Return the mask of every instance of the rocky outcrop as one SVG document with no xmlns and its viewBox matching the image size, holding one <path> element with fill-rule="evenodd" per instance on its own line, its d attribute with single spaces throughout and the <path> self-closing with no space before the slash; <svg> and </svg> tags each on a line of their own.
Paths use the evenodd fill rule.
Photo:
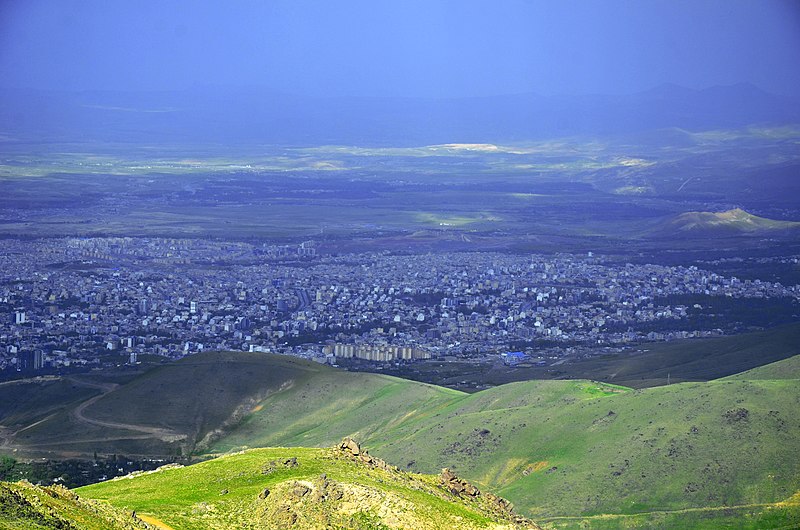
<svg viewBox="0 0 800 530">
<path fill-rule="evenodd" d="M 398 467 L 388 464 L 384 460 L 372 456 L 365 450 L 356 441 L 349 437 L 345 437 L 336 447 L 341 453 L 348 457 L 354 458 L 364 463 L 373 468 L 380 469 L 389 472 L 400 472 Z"/>
<path fill-rule="evenodd" d="M 458 477 L 448 468 L 444 468 L 439 478 L 440 484 L 451 493 L 455 495 L 462 495 L 462 494 L 474 497 L 480 495 L 479 489 L 467 481 Z"/>
<path fill-rule="evenodd" d="M 86 528 L 110 530 L 145 530 L 153 528 L 137 517 L 135 513 L 81 497 L 61 485 L 41 487 L 25 481 L 14 483 L 0 482 L 0 528 L 48 528 L 66 530 L 82 530 Z"/>
<path fill-rule="evenodd" d="M 486 493 L 485 497 L 495 509 L 497 511 L 509 514 L 513 512 L 513 504 L 508 500 L 498 496 L 491 493 Z"/>
<path fill-rule="evenodd" d="M 299 464 L 296 457 L 289 458 L 278 460 L 273 460 L 268 462 L 262 467 L 261 472 L 262 474 L 267 475 L 279 469 L 294 468 L 298 466 Z"/>
<path fill-rule="evenodd" d="M 338 446 L 338 449 L 342 451 L 347 452 L 353 456 L 357 456 L 361 455 L 362 449 L 359 443 L 349 437 L 345 437 Z"/>
<path fill-rule="evenodd" d="M 488 510 L 514 522 L 518 528 L 539 528 L 536 524 L 524 517 L 515 514 L 513 510 L 513 504 L 506 499 L 491 493 L 483 493 L 475 486 L 466 480 L 459 477 L 448 468 L 444 468 L 439 477 L 439 485 L 446 489 L 451 494 L 464 498 L 470 498 L 481 502 Z"/>
<path fill-rule="evenodd" d="M 536 529 L 540 527 L 528 519 L 514 513 L 514 505 L 509 501 L 493 493 L 483 492 L 470 482 L 458 476 L 450 468 L 444 468 L 439 476 L 439 487 L 449 494 L 457 497 L 470 505 L 477 507 L 484 511 L 512 523 L 514 528 Z M 342 457 L 366 464 L 371 468 L 384 470 L 392 473 L 399 478 L 404 478 L 413 484 L 415 481 L 412 476 L 389 464 L 380 459 L 370 455 L 358 442 L 349 437 L 343 439 L 335 448 L 335 453 Z M 420 483 L 415 486 L 424 491 L 427 487 Z"/>
</svg>

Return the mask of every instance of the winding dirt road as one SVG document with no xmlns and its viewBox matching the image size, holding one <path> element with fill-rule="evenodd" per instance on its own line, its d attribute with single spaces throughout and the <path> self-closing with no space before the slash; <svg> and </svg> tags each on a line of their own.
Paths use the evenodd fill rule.
<svg viewBox="0 0 800 530">
<path fill-rule="evenodd" d="M 108 428 L 129 430 L 149 435 L 149 437 L 155 437 L 167 442 L 173 442 L 182 440 L 187 438 L 187 435 L 170 429 L 101 420 L 90 417 L 86 415 L 86 409 L 109 393 L 114 391 L 119 385 L 112 383 L 103 383 L 93 382 L 72 378 L 68 378 L 72 383 L 83 386 L 100 389 L 102 393 L 83 402 L 71 411 L 71 415 L 77 420 L 81 422 L 97 426 Z"/>
</svg>

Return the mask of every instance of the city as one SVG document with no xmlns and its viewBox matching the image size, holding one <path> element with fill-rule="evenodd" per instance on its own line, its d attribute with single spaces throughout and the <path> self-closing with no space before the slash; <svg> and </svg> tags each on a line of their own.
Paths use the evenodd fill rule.
<svg viewBox="0 0 800 530">
<path fill-rule="evenodd" d="M 492 357 L 512 363 L 525 359 L 544 367 L 575 347 L 589 356 L 637 343 L 722 335 L 743 331 L 741 323 L 732 320 L 699 322 L 691 316 L 704 310 L 705 301 L 780 301 L 791 306 L 800 299 L 800 286 L 723 276 L 697 267 L 633 264 L 614 256 L 562 254 L 548 255 L 481 252 L 446 252 L 422 254 L 379 252 L 344 254 L 318 253 L 314 240 L 290 246 L 230 241 L 154 238 L 53 238 L 32 240 L 6 239 L 0 241 L 3 276 L 0 280 L 0 307 L 4 307 L 0 340 L 0 367 L 6 374 L 133 364 L 148 356 L 176 359 L 204 350 L 232 350 L 291 354 L 331 364 L 350 357 L 379 362 Z M 798 263 L 798 257 L 773 258 Z"/>
</svg>

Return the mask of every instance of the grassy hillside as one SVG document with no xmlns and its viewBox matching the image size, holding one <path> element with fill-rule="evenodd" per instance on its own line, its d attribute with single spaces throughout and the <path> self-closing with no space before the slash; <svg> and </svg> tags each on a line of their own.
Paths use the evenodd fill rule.
<svg viewBox="0 0 800 530">
<path fill-rule="evenodd" d="M 317 529 L 322 528 L 376 530 L 393 528 L 460 529 L 496 528 L 538 528 L 535 524 L 514 515 L 503 501 L 488 493 L 456 492 L 450 482 L 441 482 L 438 476 L 406 473 L 364 454 L 355 455 L 347 449 L 282 448 L 253 450 L 208 461 L 188 467 L 167 469 L 114 480 L 78 489 L 79 495 L 106 501 L 116 507 L 135 512 L 142 519 L 161 528 L 192 529 L 267 528 Z"/>
<path fill-rule="evenodd" d="M 313 384 L 269 397 L 233 433 L 213 446 L 218 451 L 265 444 L 324 445 L 333 433 L 349 432 L 374 447 L 376 454 L 407 469 L 430 472 L 447 466 L 511 499 L 523 513 L 556 526 L 572 527 L 590 516 L 594 522 L 610 520 L 609 515 L 629 518 L 628 523 L 649 526 L 665 519 L 680 524 L 708 520 L 712 526 L 731 514 L 724 510 L 748 510 L 760 516 L 745 518 L 757 529 L 767 524 L 761 517 L 800 521 L 796 506 L 773 507 L 800 491 L 800 463 L 789 455 L 800 454 L 800 421 L 795 412 L 800 402 L 800 386 L 796 380 L 729 380 L 681 384 L 638 390 L 587 381 L 534 381 L 508 384 L 471 395 L 454 393 L 423 408 L 407 407 L 385 418 L 381 403 L 386 394 L 357 404 L 356 410 L 344 405 L 349 397 L 345 387 L 318 388 L 335 396 L 330 408 L 314 411 Z M 732 517 L 741 524 L 744 513 Z"/>
<path fill-rule="evenodd" d="M 781 380 L 792 379 L 796 380 L 800 379 L 800 354 L 793 357 L 748 370 L 725 378 L 725 380 Z"/>
<path fill-rule="evenodd" d="M 800 452 L 800 425 L 794 412 L 800 402 L 800 389 L 795 381 L 691 383 L 606 395 L 588 392 L 580 383 L 555 382 L 517 383 L 470 396 L 425 425 L 408 425 L 402 438 L 395 435 L 378 445 L 378 453 L 392 459 L 407 453 L 409 447 L 426 447 L 411 466 L 423 469 L 447 465 L 512 499 L 523 512 L 545 522 L 551 517 L 570 515 L 629 514 L 780 502 L 800 490 L 800 465 L 789 456 Z M 518 400 L 504 405 L 512 395 Z M 567 393 L 566 385 L 577 385 Z"/>
<path fill-rule="evenodd" d="M 0 423 L 5 427 L 11 429 L 21 428 L 47 417 L 61 408 L 66 404 L 77 404 L 98 394 L 97 389 L 80 386 L 69 380 L 52 376 L 0 383 Z"/>
<path fill-rule="evenodd" d="M 409 410 L 426 408 L 460 393 L 433 386 L 379 375 L 348 373 L 293 357 L 241 352 L 208 352 L 191 356 L 174 363 L 157 367 L 122 385 L 87 377 L 21 384 L 0 388 L 0 397 L 20 392 L 21 399 L 0 402 L 0 411 L 6 450 L 16 449 L 18 454 L 60 457 L 91 457 L 94 453 L 160 456 L 184 455 L 206 447 L 223 433 L 242 422 L 261 422 L 254 431 L 275 430 L 277 425 L 270 418 L 250 414 L 261 409 L 265 399 L 287 395 L 298 401 L 284 406 L 284 413 L 297 417 L 307 411 L 314 411 L 318 418 L 335 418 L 338 427 L 319 440 L 320 445 L 330 445 L 345 435 L 356 433 L 361 429 L 378 429 L 383 424 L 365 425 L 356 409 L 369 401 L 379 418 L 402 417 Z M 44 392 L 49 408 L 40 405 L 37 395 Z"/>
<path fill-rule="evenodd" d="M 188 447 L 214 455 L 250 447 L 281 446 L 326 447 L 349 435 L 373 448 L 375 454 L 409 471 L 433 473 L 448 466 L 464 477 L 513 501 L 520 512 L 555 528 L 635 526 L 712 527 L 730 523 L 743 528 L 774 528 L 799 523 L 800 461 L 794 456 L 800 453 L 800 382 L 796 377 L 799 357 L 733 377 L 709 382 L 689 382 L 639 390 L 583 380 L 521 381 L 470 394 L 379 375 L 344 372 L 293 358 L 242 353 L 214 354 L 208 353 L 153 370 L 131 382 L 112 389 L 105 387 L 62 416 L 61 425 L 72 425 L 64 432 L 57 430 L 59 415 L 28 427 L 12 439 L 38 435 L 38 443 L 89 448 L 105 443 L 114 448 L 137 444 L 140 448 Z M 739 338 L 739 343 L 721 340 L 716 363 L 751 362 L 764 353 L 757 341 L 750 343 Z M 679 364 L 692 365 L 691 353 L 673 352 Z M 792 343 L 797 326 L 784 328 L 781 340 Z M 655 370 L 671 370 L 669 355 L 662 353 L 663 366 L 653 365 Z"/>
<path fill-rule="evenodd" d="M 321 370 L 312 378 L 297 382 L 283 391 L 266 397 L 253 411 L 231 431 L 210 447 L 213 452 L 221 452 L 248 447 L 281 446 L 328 446 L 345 436 L 351 436 L 359 440 L 371 440 L 391 436 L 396 425 L 405 425 L 412 421 L 424 422 L 441 409 L 458 401 L 467 394 L 457 391 L 376 374 L 344 372 L 329 369 Z"/>
<path fill-rule="evenodd" d="M 131 512 L 82 498 L 74 493 L 60 486 L 46 487 L 42 488 L 26 482 L 12 483 L 0 483 L 0 530 L 49 530 L 53 529 L 72 530 L 131 530 L 140 529 L 145 530 L 149 528 L 144 522 L 132 516 Z"/>
</svg>

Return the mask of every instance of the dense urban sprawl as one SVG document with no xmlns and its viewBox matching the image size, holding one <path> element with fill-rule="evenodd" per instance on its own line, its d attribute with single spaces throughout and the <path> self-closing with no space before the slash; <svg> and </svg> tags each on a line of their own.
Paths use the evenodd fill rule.
<svg viewBox="0 0 800 530">
<path fill-rule="evenodd" d="M 727 277 L 694 267 L 634 264 L 594 255 L 531 255 L 483 252 L 460 252 L 413 255 L 386 252 L 336 255 L 318 253 L 314 242 L 284 246 L 213 240 L 147 238 L 61 238 L 28 240 L 0 240 L 0 369 L 21 371 L 101 364 L 112 358 L 134 362 L 144 354 L 175 358 L 204 350 L 241 350 L 288 353 L 333 363 L 340 356 L 382 361 L 449 356 L 497 355 L 518 349 L 530 353 L 543 346 L 574 345 L 593 347 L 722 334 L 722 329 L 688 329 L 690 305 L 669 303 L 670 297 L 692 295 L 741 299 L 800 298 L 800 286 Z"/>
</svg>

